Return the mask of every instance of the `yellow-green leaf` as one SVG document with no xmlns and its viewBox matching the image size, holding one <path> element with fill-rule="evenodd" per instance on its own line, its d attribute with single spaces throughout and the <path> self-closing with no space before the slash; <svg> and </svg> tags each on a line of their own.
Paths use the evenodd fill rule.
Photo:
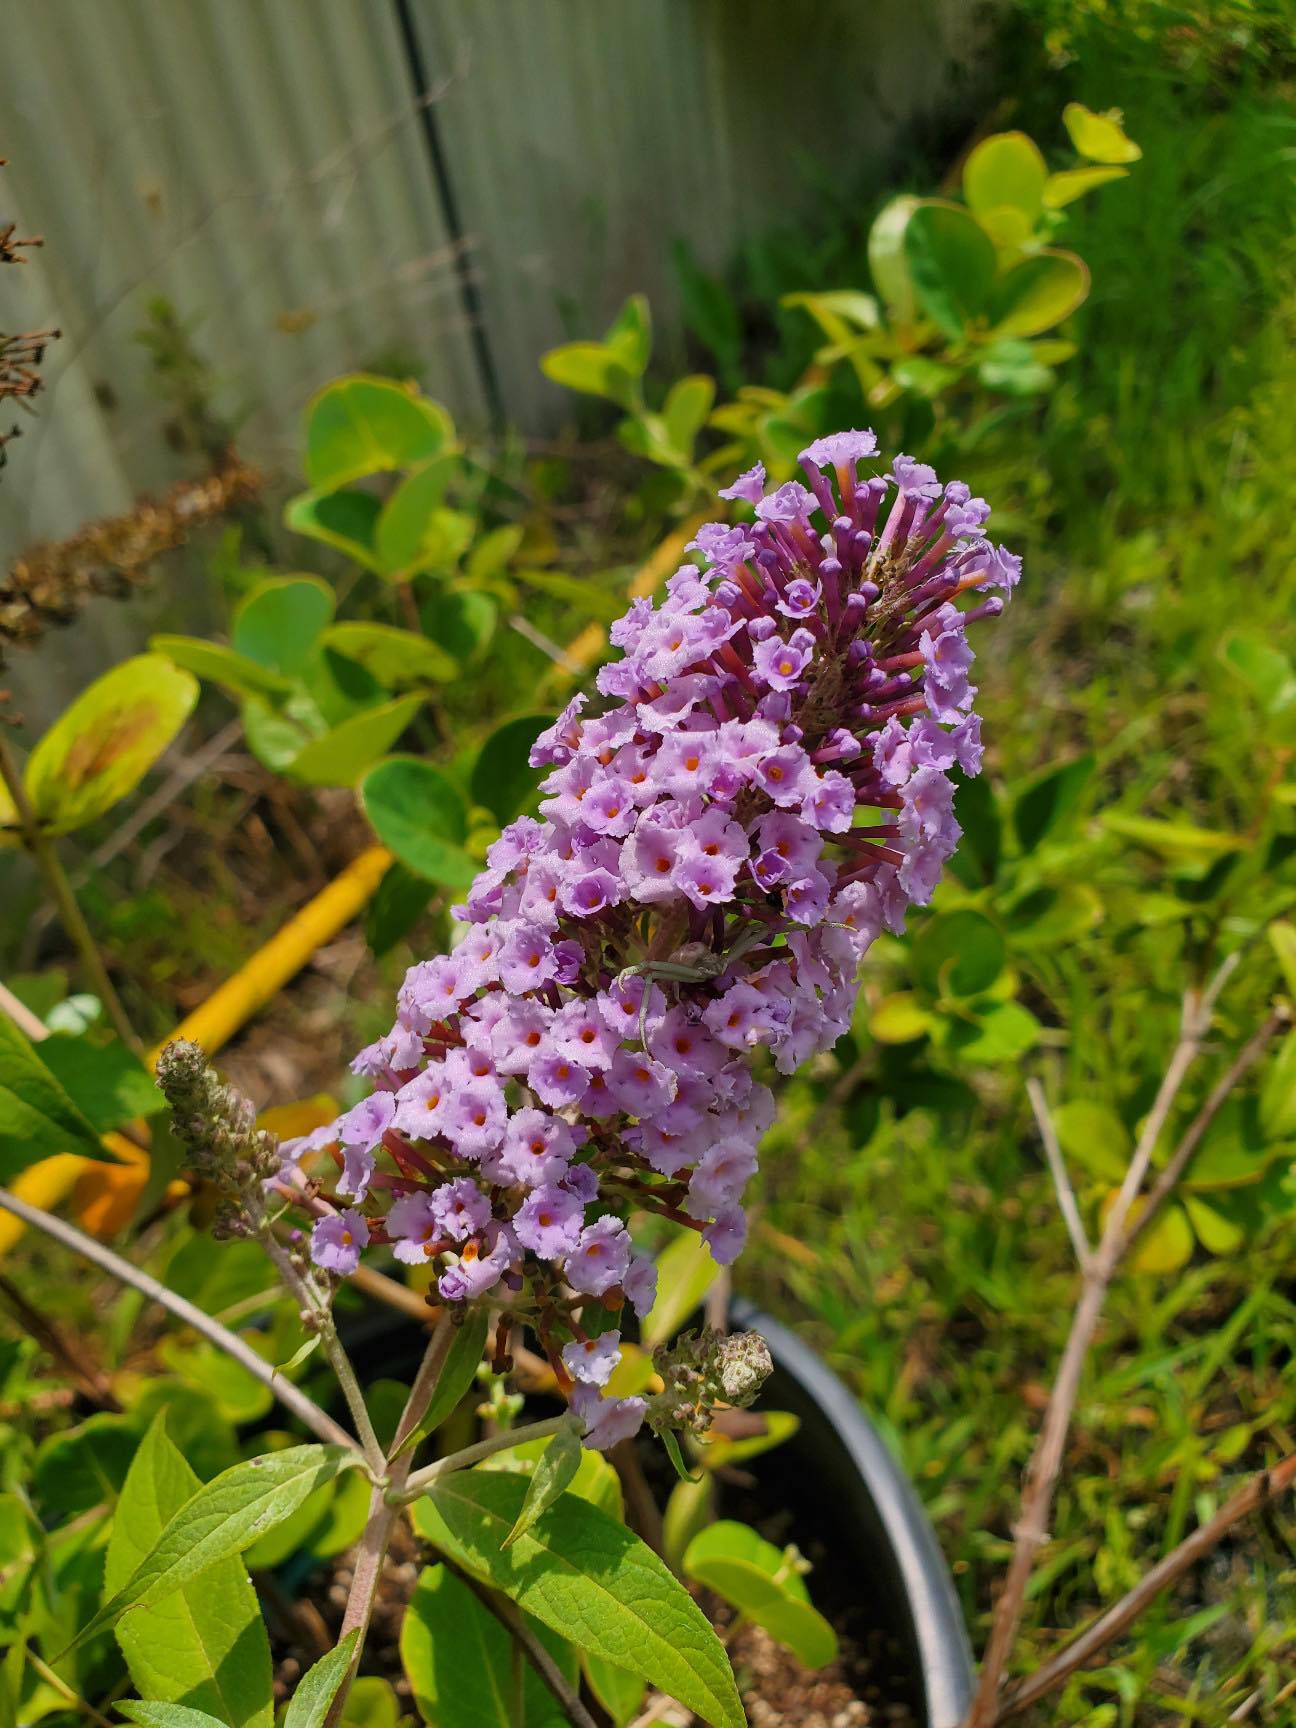
<svg viewBox="0 0 1296 1728">
<path fill-rule="evenodd" d="M 1129 176 L 1126 168 L 1111 166 L 1098 166 L 1061 171 L 1050 176 L 1044 187 L 1043 201 L 1046 208 L 1052 210 L 1061 209 L 1100 186 Z"/>
<path fill-rule="evenodd" d="M 37 820 L 52 834 L 63 834 L 94 820 L 133 789 L 171 743 L 195 705 L 200 688 L 195 678 L 159 653 L 130 658 L 94 682 L 65 711 L 33 749 L 26 766 L 25 785 Z"/>
<path fill-rule="evenodd" d="M 1071 102 L 1063 109 L 1063 122 L 1077 152 L 1091 161 L 1104 164 L 1127 164 L 1139 160 L 1142 155 L 1141 148 L 1126 135 L 1123 128 L 1123 115 L 1117 108 L 1098 114 L 1079 102 Z"/>
<path fill-rule="evenodd" d="M 440 454 L 453 440 L 453 425 L 445 410 L 408 387 L 389 379 L 359 373 L 334 380 L 313 397 L 306 410 L 304 467 L 309 484 L 317 491 L 331 491 L 369 474 L 410 466 Z"/>
<path fill-rule="evenodd" d="M 670 1339 L 701 1305 L 720 1269 L 697 1232 L 684 1228 L 679 1232 L 658 1257 L 658 1296 L 642 1327 L 642 1335 L 645 1345 L 651 1348 Z"/>
<path fill-rule="evenodd" d="M 925 1010 L 912 992 L 896 992 L 882 999 L 869 1017 L 869 1031 L 878 1042 L 886 1044 L 901 1044 L 914 1041 L 927 1034 L 933 1024 L 931 1015 Z"/>
<path fill-rule="evenodd" d="M 424 697 L 416 694 L 402 697 L 356 714 L 308 744 L 292 759 L 287 770 L 292 777 L 309 784 L 350 787 L 396 743 L 422 705 Z"/>
<path fill-rule="evenodd" d="M 1039 214 L 1048 173 L 1043 157 L 1033 140 L 1020 131 L 1011 131 L 986 137 L 972 149 L 964 165 L 963 178 L 964 197 L 972 210 L 981 219 L 998 207 L 1006 206 L 1018 211 L 1027 219 L 1028 231 Z"/>
<path fill-rule="evenodd" d="M 1046 248 L 1010 267 L 994 285 L 989 313 L 992 337 L 1028 338 L 1051 328 L 1073 312 L 1086 298 L 1091 282 L 1087 266 L 1075 254 Z"/>
</svg>

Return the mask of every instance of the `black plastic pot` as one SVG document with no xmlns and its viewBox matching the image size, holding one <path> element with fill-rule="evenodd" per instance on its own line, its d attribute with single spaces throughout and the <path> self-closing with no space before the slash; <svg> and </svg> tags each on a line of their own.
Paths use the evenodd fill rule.
<svg viewBox="0 0 1296 1728">
<path fill-rule="evenodd" d="M 887 1629 L 899 1655 L 897 1676 L 911 1691 L 910 1704 L 925 1728 L 957 1728 L 971 1702 L 973 1674 L 969 1642 L 952 1580 L 930 1525 L 912 1487 L 849 1390 L 816 1353 L 783 1326 L 746 1303 L 733 1302 L 733 1323 L 759 1332 L 769 1344 L 776 1368 L 762 1395 L 761 1404 L 795 1413 L 802 1424 L 793 1439 L 760 1460 L 761 1489 L 773 1488 L 791 1506 L 794 1532 L 807 1528 L 822 1531 L 838 1591 L 845 1585 L 865 1615 Z"/>
<path fill-rule="evenodd" d="M 811 1348 L 778 1322 L 738 1299 L 732 1303 L 733 1324 L 758 1331 L 767 1341 L 776 1366 L 759 1405 L 792 1412 L 801 1420 L 795 1437 L 754 1462 L 756 1511 L 788 1513 L 788 1537 L 817 1559 L 811 1587 L 817 1605 L 851 1631 L 881 1629 L 888 1646 L 885 1681 L 889 1697 L 904 1696 L 921 1728 L 958 1728 L 972 1698 L 972 1671 L 969 1643 L 953 1583 L 931 1527 L 913 1489 L 850 1391 Z M 418 1364 L 426 1334 L 414 1324 L 373 1313 L 344 1328 L 344 1339 L 365 1378 L 378 1375 L 409 1376 Z"/>
</svg>

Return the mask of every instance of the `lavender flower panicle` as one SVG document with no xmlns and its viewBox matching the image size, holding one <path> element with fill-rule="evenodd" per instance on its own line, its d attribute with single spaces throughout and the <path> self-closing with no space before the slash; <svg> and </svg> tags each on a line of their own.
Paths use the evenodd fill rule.
<svg viewBox="0 0 1296 1728">
<path fill-rule="evenodd" d="M 341 1154 L 334 1213 L 315 1223 L 314 1254 L 333 1273 L 353 1271 L 366 1244 L 389 1244 L 401 1261 L 434 1263 L 441 1297 L 455 1303 L 492 1294 L 535 1330 L 587 1423 L 587 1443 L 604 1446 L 640 1426 L 644 1401 L 604 1398 L 620 1335 L 581 1327 L 580 1301 L 645 1315 L 654 1299 L 656 1268 L 633 1248 L 622 1216 L 633 1206 L 697 1228 L 719 1263 L 732 1262 L 746 1237 L 742 1197 L 775 1105 L 750 1068 L 762 1048 L 785 1075 L 834 1044 L 850 1024 L 862 956 L 883 928 L 899 933 L 909 904 L 926 904 L 959 837 L 950 768 L 979 772 L 981 745 L 966 626 L 1003 608 L 994 594 L 963 610 L 960 598 L 1017 585 L 1021 561 L 983 536 L 988 506 L 905 455 L 884 476 L 857 471 L 877 450 L 871 431 L 818 439 L 801 456 L 805 479 L 767 491 L 759 464 L 721 494 L 753 506 L 755 521 L 702 527 L 660 605 L 638 598 L 610 633 L 623 657 L 598 671 L 596 704 L 578 695 L 536 742 L 530 761 L 545 772 L 540 820 L 522 816 L 501 833 L 457 915 L 467 928 L 452 953 L 413 965 L 399 993 L 396 1025 L 352 1065 L 376 1090 L 332 1125 L 286 1147 L 285 1175 L 304 1153 L 336 1144 Z"/>
</svg>

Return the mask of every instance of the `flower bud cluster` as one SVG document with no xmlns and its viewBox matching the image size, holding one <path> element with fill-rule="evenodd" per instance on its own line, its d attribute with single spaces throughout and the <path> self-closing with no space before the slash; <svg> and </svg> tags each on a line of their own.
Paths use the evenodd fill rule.
<svg viewBox="0 0 1296 1728">
<path fill-rule="evenodd" d="M 756 1331 L 726 1335 L 708 1326 L 699 1332 L 685 1334 L 654 1352 L 654 1365 L 663 1382 L 663 1389 L 646 1401 L 646 1420 L 656 1433 L 667 1429 L 703 1434 L 710 1428 L 716 1407 L 720 1404 L 738 1408 L 750 1407 L 774 1367 L 768 1346 Z"/>
<path fill-rule="evenodd" d="M 660 605 L 638 598 L 610 634 L 623 656 L 597 673 L 598 700 L 577 697 L 538 740 L 530 760 L 544 771 L 539 820 L 524 816 L 505 828 L 457 915 L 466 928 L 451 954 L 415 964 L 400 989 L 394 1027 L 353 1064 L 375 1090 L 330 1126 L 290 1146 L 282 1179 L 301 1182 L 297 1159 L 333 1146 L 339 1175 L 311 1237 L 316 1263 L 345 1276 L 370 1244 L 436 1270 L 439 1295 L 452 1304 L 488 1297 L 531 1325 L 586 1416 L 590 1443 L 607 1444 L 643 1419 L 643 1401 L 601 1397 L 618 1355 L 618 1334 L 580 1324 L 583 1304 L 648 1312 L 656 1268 L 633 1248 L 624 1218 L 635 1207 L 698 1229 L 717 1262 L 731 1263 L 746 1237 L 743 1197 L 774 1102 L 752 1067 L 762 1049 L 785 1075 L 835 1043 L 851 1022 L 861 958 L 882 929 L 900 931 L 908 905 L 927 903 L 959 836 L 950 769 L 979 772 L 981 747 L 966 625 L 999 612 L 1021 562 L 983 537 L 988 506 L 904 455 L 885 473 L 861 473 L 877 451 L 869 431 L 824 437 L 801 454 L 806 479 L 767 491 L 759 465 L 720 495 L 751 507 L 753 521 L 702 527 Z"/>
<path fill-rule="evenodd" d="M 158 1059 L 156 1073 L 159 1088 L 171 1109 L 173 1130 L 186 1149 L 186 1165 L 220 1192 L 226 1207 L 220 1223 L 225 1233 L 242 1233 L 261 1216 L 261 1187 L 281 1166 L 281 1154 L 276 1136 L 257 1128 L 254 1107 L 246 1097 L 220 1080 L 200 1046 L 188 1040 L 175 1040 L 166 1045 Z"/>
</svg>

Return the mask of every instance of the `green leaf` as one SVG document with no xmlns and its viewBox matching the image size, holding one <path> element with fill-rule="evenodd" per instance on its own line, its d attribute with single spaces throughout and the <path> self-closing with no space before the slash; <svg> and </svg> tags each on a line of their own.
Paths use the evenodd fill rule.
<svg viewBox="0 0 1296 1728">
<path fill-rule="evenodd" d="M 116 1633 L 135 1685 L 149 1700 L 184 1704 L 210 1712 L 230 1728 L 269 1728 L 274 1716 L 270 1648 L 256 1595 L 237 1557 L 213 1565 L 201 1579 L 153 1603 L 147 1616 L 130 1616 L 118 1622 Z M 119 1498 L 106 1558 L 104 1584 L 108 1594 L 120 1590 L 157 1541 L 166 1525 L 201 1487 L 200 1481 L 167 1435 L 164 1412 L 156 1418 L 136 1453 Z"/>
<path fill-rule="evenodd" d="M 366 910 L 365 937 L 372 953 L 379 958 L 389 952 L 413 927 L 426 910 L 435 892 L 434 885 L 411 872 L 401 863 L 393 862 L 384 875 Z"/>
<path fill-rule="evenodd" d="M 1271 643 L 1257 636 L 1240 634 L 1231 637 L 1223 647 L 1223 656 L 1232 671 L 1251 689 L 1266 713 L 1276 716 L 1296 704 L 1296 671 L 1289 656 Z"/>
<path fill-rule="evenodd" d="M 1133 1270 L 1149 1274 L 1160 1274 L 1178 1272 L 1193 1257 L 1194 1235 L 1182 1206 L 1175 1201 L 1164 1205 L 1135 1246 L 1129 1262 Z M 1136 1222 L 1143 1203 L 1138 1200 L 1130 1212 L 1131 1222 Z M 1103 1219 L 1113 1197 L 1109 1198 L 1103 1209 Z"/>
<path fill-rule="evenodd" d="M 375 766 L 365 776 L 359 788 L 361 804 L 379 839 L 415 874 L 455 890 L 467 888 L 475 878 L 478 866 L 462 848 L 467 832 L 466 812 L 460 794 L 439 770 L 413 756 L 393 756 Z"/>
<path fill-rule="evenodd" d="M 997 269 L 994 244 L 976 219 L 960 205 L 940 200 L 920 200 L 913 209 L 904 230 L 904 256 L 920 303 L 944 334 L 954 341 L 964 337 L 969 326 L 987 312 Z"/>
<path fill-rule="evenodd" d="M 1017 1002 L 1006 1002 L 979 1009 L 972 1024 L 961 1021 L 949 1023 L 945 1041 L 947 1049 L 970 1064 L 995 1064 L 1015 1061 L 1038 1042 L 1040 1024 L 1031 1012 Z"/>
<path fill-rule="evenodd" d="M 461 470 L 459 457 L 443 454 L 416 468 L 402 480 L 382 507 L 375 524 L 374 545 L 382 571 L 389 576 L 421 568 L 428 557 L 435 557 L 437 549 L 444 541 L 444 534 L 435 524 L 445 508 L 444 501 L 447 487 Z"/>
<path fill-rule="evenodd" d="M 51 1435 L 37 1450 L 32 1479 L 33 1497 L 45 1516 L 55 1511 L 68 1519 L 115 1500 L 123 1487 L 140 1439 L 139 1429 L 129 1417 L 101 1412 L 72 1429 Z"/>
<path fill-rule="evenodd" d="M 1238 1225 L 1224 1216 L 1217 1208 L 1190 1194 L 1184 1194 L 1182 1201 L 1187 1217 L 1199 1242 L 1213 1256 L 1222 1257 L 1235 1254 L 1245 1241 L 1245 1231 Z"/>
<path fill-rule="evenodd" d="M 695 374 L 681 378 L 672 386 L 663 405 L 662 415 L 669 444 L 687 459 L 691 461 L 697 436 L 707 419 L 715 400 L 715 381 L 707 375 Z"/>
<path fill-rule="evenodd" d="M 674 1573 L 682 1572 L 684 1555 L 694 1536 L 713 1520 L 715 1489 L 711 1476 L 704 1472 L 698 1481 L 677 1481 L 668 1498 L 663 1516 L 663 1554 Z"/>
<path fill-rule="evenodd" d="M 104 1161 L 116 1162 L 103 1146 L 92 1125 L 53 1072 L 39 1057 L 34 1046 L 6 1015 L 0 1014 L 0 1178 L 6 1181 L 27 1167 L 62 1151 Z"/>
<path fill-rule="evenodd" d="M 415 519 L 413 509 L 404 497 L 403 490 L 390 501 L 402 509 L 403 516 L 393 524 L 384 511 L 377 528 L 381 573 L 390 579 L 403 581 L 422 571 L 451 571 L 471 545 L 476 528 L 475 518 L 470 514 L 444 506 L 438 507 Z"/>
<path fill-rule="evenodd" d="M 465 566 L 465 575 L 472 583 L 484 583 L 500 575 L 512 563 L 525 539 L 525 530 L 519 525 L 502 525 L 481 536 L 474 546 Z"/>
<path fill-rule="evenodd" d="M 933 1018 L 914 993 L 905 991 L 890 994 L 880 1000 L 870 1013 L 868 1021 L 869 1032 L 879 1044 L 898 1045 L 912 1042 L 926 1035 L 933 1027 Z"/>
<path fill-rule="evenodd" d="M 347 621 L 332 626 L 322 634 L 322 645 L 359 664 L 387 691 L 426 683 L 453 681 L 460 673 L 454 658 L 436 643 L 413 631 L 380 623 Z"/>
<path fill-rule="evenodd" d="M 610 1718 L 614 1728 L 626 1728 L 641 1712 L 647 1684 L 643 1678 L 600 1658 L 587 1654 L 582 1657 L 581 1666 L 593 1695 Z"/>
<path fill-rule="evenodd" d="M 40 1043 L 39 1057 L 97 1133 L 104 1133 L 136 1117 L 147 1117 L 162 1111 L 165 1102 L 149 1069 L 119 1040 L 105 1044 L 91 1041 L 87 1036 L 55 1035 Z"/>
<path fill-rule="evenodd" d="M 1023 214 L 1032 228 L 1041 210 L 1048 171 L 1043 157 L 1033 140 L 1020 131 L 1011 131 L 986 137 L 969 152 L 963 171 L 963 189 L 966 202 L 978 217 L 1007 205 Z"/>
<path fill-rule="evenodd" d="M 494 633 L 498 618 L 498 605 L 489 595 L 468 590 L 439 590 L 421 602 L 420 612 L 426 635 L 460 662 L 475 660 L 483 654 Z"/>
<path fill-rule="evenodd" d="M 721 1520 L 696 1535 L 684 1558 L 684 1572 L 729 1601 L 747 1618 L 756 1622 L 794 1653 L 804 1666 L 816 1669 L 835 1659 L 838 1639 L 830 1623 L 811 1606 L 803 1581 L 786 1555 L 744 1524 Z"/>
<path fill-rule="evenodd" d="M 641 1675 L 717 1728 L 744 1728 L 745 1717 L 725 1652 L 699 1608 L 656 1555 L 621 1524 L 568 1493 L 506 1552 L 498 1546 L 520 1513 L 526 1486 L 508 1474 L 463 1471 L 435 1483 L 414 1510 L 418 1532 L 450 1558 L 486 1580 L 551 1628 L 568 1637 L 575 1631 L 581 1649 Z"/>
<path fill-rule="evenodd" d="M 113 668 L 81 693 L 33 748 L 26 765 L 24 783 L 38 823 L 52 834 L 65 834 L 94 820 L 133 790 L 174 739 L 198 700 L 199 686 L 195 678 L 160 653 L 134 657 Z"/>
<path fill-rule="evenodd" d="M 1101 1180 L 1119 1184 L 1124 1177 L 1133 1145 L 1129 1130 L 1108 1105 L 1093 1100 L 1075 1099 L 1060 1104 L 1051 1112 L 1060 1147 L 1067 1159 Z"/>
<path fill-rule="evenodd" d="M 306 411 L 304 469 L 309 485 L 317 491 L 330 492 L 368 474 L 407 467 L 440 454 L 453 440 L 453 425 L 445 410 L 391 379 L 356 373 L 330 382 L 310 401 Z"/>
<path fill-rule="evenodd" d="M 237 608 L 230 633 L 234 652 L 289 679 L 301 673 L 321 632 L 332 618 L 335 602 L 332 588 L 320 578 L 303 575 L 270 578 L 256 585 Z"/>
<path fill-rule="evenodd" d="M 473 800 L 489 810 L 502 827 L 538 801 L 537 771 L 530 766 L 529 753 L 539 733 L 552 723 L 553 714 L 535 713 L 507 721 L 490 735 L 482 746 L 472 771 L 470 789 Z"/>
<path fill-rule="evenodd" d="M 583 1447 L 578 1469 L 568 1488 L 568 1493 L 586 1501 L 609 1516 L 622 1522 L 624 1513 L 620 1484 L 616 1471 L 602 1453 Z M 494 1454 L 476 1468 L 484 1472 L 493 1470 L 528 1477 L 533 1473 L 543 1455 L 547 1442 L 543 1438 L 523 1442 Z"/>
<path fill-rule="evenodd" d="M 323 493 L 308 491 L 289 500 L 284 509 L 285 526 L 335 549 L 370 571 L 381 573 L 381 567 L 375 543 L 377 522 L 383 503 L 374 494 L 358 489 L 344 488 L 335 492 Z"/>
<path fill-rule="evenodd" d="M 658 1282 L 656 1299 L 640 1330 L 645 1347 L 651 1349 L 669 1340 L 699 1308 L 719 1272 L 719 1267 L 696 1231 L 682 1227 L 657 1258 Z"/>
<path fill-rule="evenodd" d="M 507 1549 L 520 1539 L 569 1487 L 580 1465 L 583 1448 L 580 1437 L 580 1424 L 569 1418 L 557 1431 L 548 1442 L 530 1477 L 522 1507 L 512 1528 L 502 1542 L 501 1547 Z"/>
<path fill-rule="evenodd" d="M 312 785 L 351 786 L 397 742 L 423 703 L 423 696 L 416 694 L 402 697 L 356 714 L 308 744 L 294 757 L 287 770 L 293 778 Z"/>
<path fill-rule="evenodd" d="M 470 1306 L 461 1325 L 455 1328 L 450 1345 L 438 1376 L 434 1393 L 422 1420 L 402 1444 L 398 1457 L 415 1447 L 424 1436 L 433 1432 L 450 1416 L 475 1383 L 476 1371 L 481 1362 L 489 1330 L 489 1313 L 483 1306 Z"/>
<path fill-rule="evenodd" d="M 1067 252 L 1044 249 L 1014 265 L 995 282 L 989 303 L 990 332 L 993 337 L 1032 337 L 1053 327 L 1077 308 L 1088 295 L 1090 284 L 1089 269 L 1079 257 Z"/>
<path fill-rule="evenodd" d="M 550 380 L 570 390 L 607 399 L 623 407 L 631 407 L 635 393 L 635 379 L 621 354 L 601 342 L 578 341 L 557 347 L 540 356 L 540 369 Z"/>
<path fill-rule="evenodd" d="M 204 1486 L 170 1519 L 150 1552 L 75 1639 L 77 1645 L 116 1622 L 125 1612 L 148 1606 L 205 1574 L 212 1566 L 250 1546 L 265 1531 L 281 1523 L 316 1488 L 357 1463 L 357 1454 L 339 1447 L 303 1444 L 237 1464 Z"/>
<path fill-rule="evenodd" d="M 613 323 L 605 333 L 604 342 L 618 353 L 627 369 L 637 376 L 642 375 L 647 366 L 651 351 L 651 318 L 649 302 L 643 294 L 633 294 L 626 300 Z"/>
<path fill-rule="evenodd" d="M 330 1651 L 307 1671 L 298 1684 L 283 1718 L 282 1728 L 322 1728 L 330 1707 L 349 1669 L 362 1629 L 357 1626 Z"/>
<path fill-rule="evenodd" d="M 390 1682 L 377 1676 L 358 1676 L 352 1683 L 340 1721 L 339 1728 L 398 1728 L 402 1713 L 399 1701 Z"/>
<path fill-rule="evenodd" d="M 963 830 L 959 851 L 955 854 L 954 867 L 971 887 L 993 882 L 998 872 L 1002 840 L 999 807 L 993 790 L 986 776 L 961 779 L 956 789 L 955 816 Z M 971 873 L 967 873 L 967 864 L 972 866 Z"/>
<path fill-rule="evenodd" d="M 1202 828 L 1190 823 L 1144 818 L 1108 810 L 1102 814 L 1103 825 L 1109 831 L 1163 856 L 1193 860 L 1211 860 L 1239 850 L 1245 845 L 1242 837 L 1224 832 Z"/>
<path fill-rule="evenodd" d="M 986 349 L 977 367 L 978 380 L 987 388 L 1015 396 L 1027 396 L 1037 394 L 1052 387 L 1057 378 L 1052 368 L 1041 363 L 1031 343 L 1010 339 L 995 342 Z"/>
<path fill-rule="evenodd" d="M 157 1347 L 160 1360 L 178 1378 L 206 1395 L 223 1418 L 233 1424 L 252 1423 L 266 1416 L 273 1406 L 273 1394 L 270 1388 L 241 1364 L 229 1357 L 215 1345 L 205 1340 L 169 1335 Z M 245 1341 L 254 1349 L 263 1336 L 254 1332 Z"/>
<path fill-rule="evenodd" d="M 1266 1137 L 1271 1140 L 1296 1139 L 1296 1030 L 1289 1030 L 1267 1070 L 1259 1097 L 1259 1123 Z"/>
<path fill-rule="evenodd" d="M 151 649 L 197 677 L 219 686 L 234 696 L 257 695 L 285 695 L 291 688 L 289 681 L 274 671 L 222 645 L 193 637 L 161 634 L 148 639 Z"/>
<path fill-rule="evenodd" d="M 303 690 L 295 693 L 282 710 L 272 707 L 256 696 L 246 696 L 240 706 L 240 717 L 249 748 L 259 761 L 276 773 L 284 771 L 306 745 L 327 730 L 315 704 Z"/>
<path fill-rule="evenodd" d="M 1268 927 L 1269 941 L 1279 962 L 1287 992 L 1296 998 L 1296 926 L 1286 920 L 1277 920 Z"/>
<path fill-rule="evenodd" d="M 1068 170 L 1052 174 L 1045 184 L 1043 198 L 1045 209 L 1060 210 L 1100 186 L 1128 177 L 1128 170 L 1122 167 L 1104 166 Z"/>
<path fill-rule="evenodd" d="M 931 918 L 912 944 L 914 977 L 932 996 L 969 998 L 989 990 L 1003 970 L 1006 954 L 1003 936 L 991 921 L 974 910 L 964 909 Z"/>
<path fill-rule="evenodd" d="M 209 1714 L 202 1710 L 174 1703 L 162 1703 L 137 1700 L 123 1700 L 114 1704 L 117 1711 L 143 1728 L 229 1728 L 223 1719 Z"/>
<path fill-rule="evenodd" d="M 1139 160 L 1143 154 L 1140 147 L 1127 137 L 1123 129 L 1123 114 L 1115 109 L 1099 114 L 1076 102 L 1070 102 L 1063 110 L 1063 122 L 1077 152 L 1092 161 L 1105 164 L 1126 164 Z"/>
<path fill-rule="evenodd" d="M 905 194 L 893 199 L 881 211 L 871 227 L 868 242 L 868 262 L 873 283 L 888 309 L 892 323 L 902 326 L 912 325 L 917 318 L 917 299 L 911 274 L 906 259 L 904 237 L 909 220 L 920 200 Z"/>
<path fill-rule="evenodd" d="M 512 1643 L 508 1630 L 482 1605 L 468 1586 L 440 1563 L 422 1571 L 403 1619 L 400 1636 L 400 1658 L 422 1720 L 436 1728 L 539 1728 L 553 1719 L 554 1703 L 546 1687 L 528 1663 L 523 1680 L 524 1722 L 518 1725 L 513 1708 Z M 574 1658 L 544 1630 L 539 1635 L 566 1672 L 574 1677 Z"/>
<path fill-rule="evenodd" d="M 1103 902 L 1099 893 L 1087 883 L 1069 882 L 1060 888 L 1041 887 L 1016 900 L 1005 916 L 1005 926 L 1012 942 L 1021 947 L 1055 946 L 1074 941 L 1101 921 L 1103 914 Z"/>
<path fill-rule="evenodd" d="M 1017 795 L 1013 810 L 1013 824 L 1022 852 L 1031 852 L 1061 826 L 1076 806 L 1094 774 L 1097 760 L 1091 753 L 1046 770 L 1035 778 Z"/>
</svg>

